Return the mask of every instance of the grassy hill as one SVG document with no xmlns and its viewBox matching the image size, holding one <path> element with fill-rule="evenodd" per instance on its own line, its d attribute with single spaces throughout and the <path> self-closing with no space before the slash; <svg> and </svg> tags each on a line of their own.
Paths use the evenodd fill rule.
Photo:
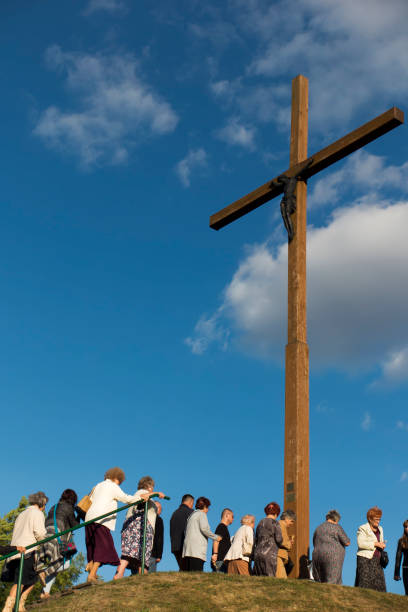
<svg viewBox="0 0 408 612">
<path fill-rule="evenodd" d="M 148 576 L 136 576 L 87 588 L 79 589 L 68 595 L 51 599 L 37 608 L 45 612 L 58 611 L 70 612 L 87 611 L 109 612 L 127 610 L 144 612 L 170 610 L 193 612 L 235 611 L 306 612 L 326 612 L 330 611 L 347 612 L 363 611 L 376 612 L 391 612 L 408 611 L 408 597 L 391 594 L 382 594 L 368 590 L 330 585 L 322 585 L 307 581 L 289 580 L 280 580 L 271 578 L 231 576 L 204 574 L 159 573 Z"/>
</svg>

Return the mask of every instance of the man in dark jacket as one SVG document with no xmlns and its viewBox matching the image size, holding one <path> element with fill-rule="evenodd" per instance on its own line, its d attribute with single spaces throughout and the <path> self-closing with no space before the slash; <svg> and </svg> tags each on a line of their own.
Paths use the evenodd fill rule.
<svg viewBox="0 0 408 612">
<path fill-rule="evenodd" d="M 150 558 L 149 562 L 148 573 L 157 572 L 157 565 L 161 560 L 163 552 L 164 536 L 164 526 L 163 521 L 160 515 L 162 511 L 162 506 L 159 501 L 155 501 L 157 509 L 157 514 L 156 519 L 154 536 L 152 549 Z"/>
<path fill-rule="evenodd" d="M 173 514 L 170 520 L 170 528 L 171 550 L 177 561 L 180 571 L 184 571 L 184 562 L 182 554 L 185 530 L 188 518 L 193 513 L 194 497 L 189 494 L 185 494 L 182 498 L 180 506 Z"/>
</svg>

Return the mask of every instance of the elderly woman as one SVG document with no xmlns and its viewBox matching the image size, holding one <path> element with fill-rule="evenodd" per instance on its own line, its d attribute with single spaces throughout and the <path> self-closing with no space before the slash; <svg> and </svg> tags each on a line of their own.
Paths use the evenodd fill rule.
<svg viewBox="0 0 408 612">
<path fill-rule="evenodd" d="M 345 555 L 345 547 L 350 546 L 350 540 L 339 523 L 341 517 L 337 510 L 330 510 L 326 515 L 326 521 L 317 527 L 314 533 L 313 538 L 314 551 L 312 557 L 314 579 L 319 582 L 342 585 L 342 571 Z"/>
<path fill-rule="evenodd" d="M 196 502 L 196 510 L 189 516 L 186 527 L 182 556 L 184 560 L 185 571 L 203 571 L 203 567 L 207 556 L 207 546 L 209 538 L 216 541 L 221 541 L 221 536 L 217 535 L 211 531 L 208 521 L 207 514 L 211 503 L 209 499 L 205 497 L 199 497 Z"/>
<path fill-rule="evenodd" d="M 279 547 L 282 545 L 283 540 L 281 528 L 276 519 L 280 513 L 280 506 L 275 502 L 270 502 L 264 509 L 267 518 L 262 519 L 258 525 L 256 531 L 255 541 L 254 564 L 253 570 L 255 575 L 272 576 L 276 576 L 277 564 L 277 555 Z"/>
<path fill-rule="evenodd" d="M 11 546 L 22 547 L 26 547 L 43 539 L 46 535 L 44 510 L 49 498 L 42 491 L 29 495 L 28 499 L 30 506 L 18 515 L 15 522 L 12 535 Z M 38 576 L 34 566 L 35 564 L 35 556 L 34 552 L 37 547 L 29 549 L 24 559 L 22 579 L 22 592 L 20 600 L 19 611 L 25 610 L 25 602 L 34 585 L 38 580 Z M 20 562 L 20 558 L 13 557 L 7 564 L 7 571 L 11 579 L 14 582 L 2 612 L 9 612 L 13 611 L 16 596 Z"/>
<path fill-rule="evenodd" d="M 71 556 L 62 552 L 61 547 L 71 540 L 71 534 L 66 534 L 59 538 L 51 540 L 43 545 L 40 557 L 44 558 L 44 562 L 37 564 L 37 569 L 40 573 L 40 578 L 44 585 L 43 593 L 40 598 L 44 599 L 49 597 L 51 588 L 55 581 L 58 573 L 69 568 L 71 561 Z M 58 532 L 64 531 L 79 524 L 80 520 L 78 514 L 75 510 L 77 501 L 77 495 L 75 491 L 71 489 L 67 489 L 63 491 L 57 504 L 50 508 L 45 524 L 47 532 L 47 536 L 53 536 L 56 532 L 56 527 Z"/>
<path fill-rule="evenodd" d="M 289 552 L 293 546 L 294 536 L 288 536 L 288 528 L 292 527 L 296 519 L 296 515 L 294 511 L 290 510 L 287 510 L 282 513 L 279 522 L 282 533 L 282 543 L 279 548 L 277 558 L 277 564 L 276 577 L 286 579 L 288 575 L 293 567 L 293 563 L 289 560 Z"/>
<path fill-rule="evenodd" d="M 394 575 L 394 580 L 401 581 L 400 572 L 401 561 L 402 559 L 403 576 L 403 580 L 405 592 L 405 595 L 408 595 L 408 520 L 405 520 L 403 524 L 403 535 L 399 540 L 396 555 Z"/>
<path fill-rule="evenodd" d="M 227 573 L 230 574 L 250 575 L 249 566 L 253 549 L 254 539 L 255 516 L 248 514 L 241 518 L 241 526 L 237 531 L 233 537 L 231 546 L 228 551 L 224 559 L 227 564 Z"/>
<path fill-rule="evenodd" d="M 140 573 L 141 569 L 143 546 L 143 539 L 144 519 L 145 509 L 143 504 L 143 507 L 134 506 L 128 510 L 122 529 L 121 536 L 122 549 L 121 562 L 114 579 L 119 579 L 123 577 L 126 568 L 129 564 L 132 574 Z M 148 569 L 153 543 L 157 513 L 157 507 L 153 500 L 148 500 L 147 513 L 146 544 L 145 556 L 146 572 Z M 163 498 L 164 494 L 160 492 L 154 492 L 154 481 L 149 475 L 139 479 L 138 488 L 134 496 L 140 498 L 156 494 Z"/>
<path fill-rule="evenodd" d="M 111 532 L 115 530 L 116 522 L 116 513 L 104 519 L 101 519 L 85 527 L 85 535 L 88 564 L 87 569 L 89 573 L 88 582 L 97 582 L 97 569 L 104 564 L 118 566 L 120 562 L 115 549 Z M 136 495 L 129 495 L 123 492 L 119 485 L 125 480 L 125 474 L 119 467 L 113 467 L 106 472 L 104 480 L 95 486 L 90 496 L 92 503 L 85 517 L 86 522 L 117 509 L 117 501 L 127 504 L 148 498 L 148 494 Z"/>
<path fill-rule="evenodd" d="M 379 525 L 382 515 L 381 509 L 376 506 L 369 509 L 367 513 L 367 523 L 360 526 L 357 532 L 357 544 L 358 544 L 356 577 L 355 586 L 386 592 L 386 586 L 384 572 L 380 562 L 381 558 L 381 552 L 386 546 L 384 540 L 382 527 Z"/>
</svg>

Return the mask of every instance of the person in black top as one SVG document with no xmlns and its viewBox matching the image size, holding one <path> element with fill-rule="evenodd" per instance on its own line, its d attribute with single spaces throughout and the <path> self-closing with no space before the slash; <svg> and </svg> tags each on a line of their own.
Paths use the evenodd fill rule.
<svg viewBox="0 0 408 612">
<path fill-rule="evenodd" d="M 185 494 L 182 498 L 179 508 L 172 514 L 170 521 L 170 528 L 171 550 L 175 557 L 180 571 L 184 571 L 184 562 L 182 556 L 185 530 L 188 518 L 192 514 L 194 505 L 194 497 L 189 494 Z"/>
<path fill-rule="evenodd" d="M 400 573 L 401 559 L 402 561 L 402 566 L 403 580 L 405 592 L 405 595 L 408 595 L 408 520 L 405 520 L 403 524 L 404 531 L 403 536 L 399 539 L 396 557 L 394 575 L 394 580 L 401 581 Z"/>
<path fill-rule="evenodd" d="M 162 507 L 161 502 L 155 501 L 157 512 L 152 550 L 150 559 L 149 564 L 149 573 L 157 571 L 157 565 L 161 560 L 163 552 L 164 534 L 164 526 L 163 521 L 160 515 L 162 511 Z"/>
<path fill-rule="evenodd" d="M 222 538 L 220 542 L 214 541 L 213 544 L 213 553 L 211 559 L 211 567 L 214 572 L 220 572 L 227 573 L 227 563 L 224 563 L 224 559 L 231 545 L 230 532 L 229 534 L 228 526 L 232 524 L 234 517 L 233 511 L 226 507 L 222 512 L 221 517 L 221 521 L 214 532 Z"/>
</svg>

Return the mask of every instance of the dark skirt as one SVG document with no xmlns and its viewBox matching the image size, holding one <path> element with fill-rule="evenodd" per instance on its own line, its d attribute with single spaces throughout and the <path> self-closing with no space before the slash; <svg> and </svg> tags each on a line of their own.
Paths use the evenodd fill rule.
<svg viewBox="0 0 408 612">
<path fill-rule="evenodd" d="M 35 570 L 35 553 L 30 554 L 32 555 L 26 556 L 25 555 L 22 576 L 22 584 L 26 587 L 32 586 L 39 580 L 37 572 Z M 20 562 L 20 557 L 7 562 L 7 566 L 6 566 L 8 575 L 6 580 L 17 584 L 18 582 Z"/>
<path fill-rule="evenodd" d="M 371 559 L 357 555 L 357 564 L 355 585 L 356 587 L 367 588 L 382 592 L 386 592 L 386 587 L 384 571 L 380 564 L 380 559 L 375 556 Z"/>
<path fill-rule="evenodd" d="M 93 523 L 85 526 L 85 536 L 87 552 L 87 558 L 88 562 L 94 561 L 99 563 L 102 565 L 111 565 L 118 566 L 120 563 L 114 544 L 111 532 L 106 526 L 98 523 Z"/>
</svg>

